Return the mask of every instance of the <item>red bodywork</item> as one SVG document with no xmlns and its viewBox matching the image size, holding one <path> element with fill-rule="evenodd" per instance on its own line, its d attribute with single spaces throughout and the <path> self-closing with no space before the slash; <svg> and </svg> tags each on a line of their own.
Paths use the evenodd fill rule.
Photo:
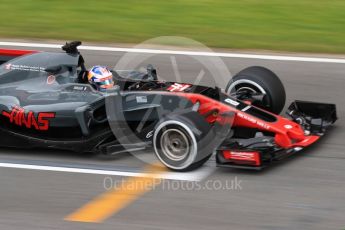
<svg viewBox="0 0 345 230">
<path fill-rule="evenodd" d="M 4 49 L 0 49 L 0 55 L 3 56 L 7 56 L 16 57 L 28 54 L 36 53 L 39 51 L 27 50 L 20 50 Z"/>
<path fill-rule="evenodd" d="M 198 112 L 203 115 L 212 110 L 216 112 L 207 117 L 208 122 L 225 122 L 218 114 L 229 112 L 234 112 L 235 115 L 232 126 L 235 127 L 244 127 L 253 128 L 264 131 L 275 133 L 275 143 L 282 148 L 287 149 L 297 147 L 305 147 L 310 145 L 318 140 L 320 136 L 315 136 L 311 135 L 309 136 L 305 135 L 304 131 L 299 124 L 280 116 L 270 113 L 270 114 L 278 119 L 274 122 L 270 122 L 264 121 L 258 118 L 239 110 L 224 103 L 219 101 L 214 100 L 205 96 L 199 94 L 185 93 L 177 93 L 177 94 L 189 99 L 191 102 L 195 103 L 199 102 L 200 106 Z"/>
</svg>

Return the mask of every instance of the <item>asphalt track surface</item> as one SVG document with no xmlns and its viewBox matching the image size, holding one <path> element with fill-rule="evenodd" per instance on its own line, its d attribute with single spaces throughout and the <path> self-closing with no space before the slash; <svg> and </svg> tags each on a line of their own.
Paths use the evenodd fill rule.
<svg viewBox="0 0 345 230">
<path fill-rule="evenodd" d="M 161 229 L 316 229 L 345 229 L 345 198 L 345 104 L 344 100 L 345 86 L 345 64 L 245 59 L 246 58 L 222 58 L 224 62 L 231 72 L 235 73 L 248 66 L 257 65 L 268 67 L 278 74 L 285 85 L 288 96 L 287 104 L 296 99 L 336 103 L 339 119 L 336 124 L 319 143 L 291 158 L 260 172 L 217 168 L 199 182 L 190 182 L 189 188 L 177 179 L 172 187 L 173 181 L 162 183 L 101 223 L 66 222 L 65 217 L 99 195 L 105 192 L 104 183 L 106 175 L 87 174 L 10 168 L 0 168 L 0 229 Z M 103 169 L 116 169 L 128 172 L 140 172 L 146 164 L 131 155 L 123 155 L 111 158 L 103 157 L 90 154 L 86 155 L 60 151 L 0 149 L 0 162 L 24 164 L 35 164 Z M 176 62 L 183 81 L 193 82 L 202 67 L 190 57 L 175 55 L 173 58 Z M 88 66 L 99 64 L 113 66 L 125 53 L 113 52 L 83 51 Z M 142 66 L 150 62 L 157 67 L 159 75 L 168 80 L 176 79 L 171 55 L 156 55 L 144 61 Z M 214 85 L 214 81 L 206 73 L 200 84 Z M 215 182 L 216 188 L 198 189 L 196 183 L 204 187 L 208 181 Z M 118 181 L 125 177 L 113 175 L 110 179 Z M 205 168 L 215 167 L 212 159 Z M 239 181 L 239 186 L 231 186 L 231 181 Z M 219 189 L 219 183 L 224 189 Z"/>
</svg>

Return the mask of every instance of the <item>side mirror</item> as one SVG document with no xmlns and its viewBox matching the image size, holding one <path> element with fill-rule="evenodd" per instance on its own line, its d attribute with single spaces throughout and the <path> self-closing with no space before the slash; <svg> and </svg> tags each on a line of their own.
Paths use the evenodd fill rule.
<svg viewBox="0 0 345 230">
<path fill-rule="evenodd" d="M 157 70 L 153 67 L 154 66 L 150 64 L 148 65 L 147 66 L 147 73 L 150 81 L 151 80 L 158 80 L 157 75 Z"/>
<path fill-rule="evenodd" d="M 62 45 L 62 50 L 66 51 L 66 53 L 73 54 L 78 54 L 78 49 L 76 48 L 82 44 L 82 42 L 80 41 L 73 41 L 69 43 L 65 42 L 67 43 L 63 46 Z"/>
</svg>

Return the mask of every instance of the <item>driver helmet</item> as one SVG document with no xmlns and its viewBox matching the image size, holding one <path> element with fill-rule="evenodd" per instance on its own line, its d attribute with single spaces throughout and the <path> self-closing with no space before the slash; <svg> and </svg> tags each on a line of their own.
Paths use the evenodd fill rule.
<svg viewBox="0 0 345 230">
<path fill-rule="evenodd" d="M 90 84 L 95 86 L 97 89 L 98 90 L 104 92 L 108 89 L 114 86 L 114 83 L 112 74 L 106 67 L 100 66 L 93 66 L 88 73 L 88 80 Z"/>
</svg>

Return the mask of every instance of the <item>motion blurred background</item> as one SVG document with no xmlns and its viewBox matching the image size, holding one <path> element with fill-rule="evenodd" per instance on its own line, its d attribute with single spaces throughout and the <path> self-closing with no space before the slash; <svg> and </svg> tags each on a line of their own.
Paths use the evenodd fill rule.
<svg viewBox="0 0 345 230">
<path fill-rule="evenodd" d="M 76 40 L 117 43 L 138 43 L 153 37 L 169 35 L 188 37 L 201 42 L 208 46 L 234 49 L 291 51 L 296 52 L 345 53 L 345 19 L 344 14 L 345 0 L 288 0 L 243 0 L 239 1 L 219 0 L 182 0 L 168 1 L 146 0 L 105 0 L 101 1 L 87 0 L 80 1 L 76 0 L 2 0 L 0 6 L 0 38 L 22 38 L 68 40 Z"/>
<path fill-rule="evenodd" d="M 120 173 L 110 177 L 114 181 L 132 181 L 126 175 L 145 171 L 147 165 L 141 156 L 154 155 L 150 152 L 134 157 L 126 153 L 112 158 L 91 154 L 82 154 L 63 151 L 0 149 L 0 230 L 74 229 L 161 229 L 165 230 L 188 229 L 194 230 L 219 229 L 279 229 L 283 230 L 298 229 L 344 229 L 345 198 L 345 107 L 344 102 L 345 70 L 344 59 L 332 59 L 329 63 L 322 58 L 315 61 L 233 57 L 223 57 L 225 67 L 234 74 L 249 66 L 263 66 L 278 74 L 287 89 L 287 105 L 296 99 L 337 104 L 339 119 L 332 130 L 317 144 L 298 155 L 260 172 L 216 168 L 213 157 L 198 173 L 194 171 L 191 175 L 202 175 L 201 185 L 213 180 L 223 185 L 235 179 L 242 181 L 240 190 L 212 190 L 165 189 L 163 183 L 151 191 L 134 196 L 121 190 L 114 190 L 115 202 L 109 204 L 115 208 L 109 211 L 107 219 L 100 221 L 96 218 L 105 210 L 86 205 L 107 193 L 104 184 L 107 175 L 35 170 L 27 170 L 20 167 L 62 166 L 76 170 L 85 169 L 109 170 Z M 304 56 L 345 56 L 345 0 L 141 0 L 0 0 L 0 41 L 41 41 L 47 43 L 62 44 L 66 41 L 78 40 L 94 44 L 116 44 L 116 47 L 131 46 L 159 36 L 180 36 L 198 41 L 211 48 L 265 52 L 294 52 L 313 53 Z M 176 55 L 141 53 L 144 58 L 139 67 L 152 63 L 166 80 L 176 80 L 182 75 L 184 82 L 195 83 L 200 70 L 206 69 L 202 64 L 218 58 L 205 56 L 198 59 L 191 55 Z M 125 55 L 132 54 L 137 58 L 137 53 L 99 51 L 82 49 L 88 67 L 100 64 L 112 67 L 120 62 Z M 85 219 L 68 219 L 72 213 L 78 213 L 80 209 L 86 210 L 86 217 L 94 218 L 102 224 L 84 223 Z M 61 52 L 61 48 L 46 48 L 3 44 L 0 48 L 41 50 Z M 156 39 L 164 45 L 181 45 L 181 39 Z M 214 82 L 206 71 L 200 84 L 213 86 Z M 188 174 L 178 174 L 178 179 L 171 182 L 183 182 Z M 7 164 L 18 164 L 13 168 L 6 168 Z M 129 201 L 119 202 L 127 195 Z"/>
</svg>

